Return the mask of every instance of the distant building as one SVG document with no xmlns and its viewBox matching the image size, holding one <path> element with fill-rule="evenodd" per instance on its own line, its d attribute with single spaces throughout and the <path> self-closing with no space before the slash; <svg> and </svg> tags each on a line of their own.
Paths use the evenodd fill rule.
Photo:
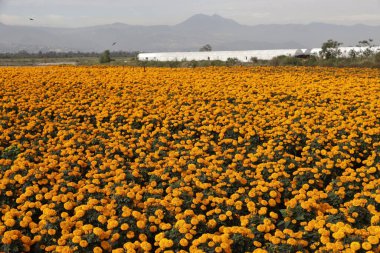
<svg viewBox="0 0 380 253">
<path fill-rule="evenodd" d="M 283 55 L 288 56 L 295 57 L 299 55 L 303 55 L 303 51 L 300 49 L 278 49 L 274 50 L 259 50 L 237 51 L 219 51 L 197 52 L 182 52 L 148 53 L 140 53 L 137 58 L 142 61 L 188 61 L 215 60 L 226 61 L 230 58 L 237 59 L 242 62 L 248 62 L 255 58 L 262 60 L 269 60 L 275 57 Z"/>
<path fill-rule="evenodd" d="M 300 57 L 305 57 L 313 55 L 318 57 L 322 48 L 314 48 L 310 49 L 285 49 L 263 50 L 232 51 L 219 51 L 197 52 L 168 52 L 146 53 L 140 53 L 137 58 L 141 61 L 190 61 L 215 60 L 226 61 L 230 58 L 239 60 L 241 62 L 249 62 L 253 59 L 264 60 L 270 60 L 274 58 L 279 56 Z M 354 51 L 358 57 L 359 56 L 362 55 L 365 50 L 369 50 L 375 53 L 380 52 L 380 47 L 340 47 L 341 53 L 342 53 L 340 57 L 351 57 L 350 51 Z"/>
</svg>

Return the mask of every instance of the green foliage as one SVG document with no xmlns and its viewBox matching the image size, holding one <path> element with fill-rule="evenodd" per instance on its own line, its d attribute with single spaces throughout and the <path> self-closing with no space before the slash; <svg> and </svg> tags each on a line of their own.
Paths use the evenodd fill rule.
<svg viewBox="0 0 380 253">
<path fill-rule="evenodd" d="M 368 40 L 363 40 L 358 42 L 357 46 L 360 47 L 370 47 L 374 46 L 372 42 L 373 42 L 373 39 L 369 38 Z"/>
<path fill-rule="evenodd" d="M 380 67 L 380 53 L 379 51 L 376 55 L 375 53 L 374 60 L 376 65 Z"/>
<path fill-rule="evenodd" d="M 239 63 L 241 62 L 236 58 L 228 58 L 226 62 L 226 66 L 234 66 L 238 64 Z"/>
<path fill-rule="evenodd" d="M 250 60 L 252 63 L 258 63 L 259 62 L 257 57 L 251 57 Z"/>
<path fill-rule="evenodd" d="M 198 62 L 194 60 L 190 61 L 190 65 L 193 69 L 194 68 L 198 66 Z"/>
<path fill-rule="evenodd" d="M 198 50 L 202 52 L 212 51 L 212 46 L 209 44 L 207 44 L 203 46 Z"/>
<path fill-rule="evenodd" d="M 0 156 L 0 158 L 8 159 L 13 160 L 17 159 L 16 158 L 20 152 L 20 148 L 18 146 L 12 145 L 14 146 L 7 147 Z"/>
<path fill-rule="evenodd" d="M 291 57 L 283 55 L 284 56 L 279 56 L 274 58 L 270 61 L 271 65 L 276 66 L 285 66 L 289 65 L 294 66 L 298 66 L 302 64 L 301 59 L 295 57 Z"/>
<path fill-rule="evenodd" d="M 169 67 L 171 68 L 175 68 L 180 66 L 181 62 L 177 61 L 173 61 L 169 62 Z"/>
<path fill-rule="evenodd" d="M 213 66 L 225 66 L 225 62 L 224 62 L 220 60 L 214 60 L 210 62 L 210 65 Z"/>
<path fill-rule="evenodd" d="M 339 50 L 339 46 L 343 45 L 342 44 L 341 42 L 335 41 L 331 39 L 329 39 L 329 40 L 323 43 L 321 49 L 322 49 L 320 53 L 322 58 L 329 59 L 334 59 L 340 56 L 341 55 L 341 51 Z"/>
<path fill-rule="evenodd" d="M 363 56 L 365 57 L 369 57 L 375 53 L 369 48 L 365 49 L 363 52 Z"/>
<path fill-rule="evenodd" d="M 101 55 L 99 59 L 99 63 L 107 63 L 111 62 L 110 52 L 109 50 L 105 50 Z"/>
<path fill-rule="evenodd" d="M 350 58 L 354 58 L 353 59 L 357 57 L 358 55 L 358 53 L 354 50 L 350 50 L 349 53 Z"/>
</svg>

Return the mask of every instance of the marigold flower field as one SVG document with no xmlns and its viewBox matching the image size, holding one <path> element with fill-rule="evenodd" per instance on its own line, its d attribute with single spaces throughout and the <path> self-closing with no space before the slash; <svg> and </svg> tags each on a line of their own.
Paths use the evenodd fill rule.
<svg viewBox="0 0 380 253">
<path fill-rule="evenodd" d="M 380 252 L 380 69 L 300 68 L 290 67 L 165 69 L 121 67 L 15 67 L 0 69 L 0 251 L 9 252 L 287 252 Z"/>
</svg>

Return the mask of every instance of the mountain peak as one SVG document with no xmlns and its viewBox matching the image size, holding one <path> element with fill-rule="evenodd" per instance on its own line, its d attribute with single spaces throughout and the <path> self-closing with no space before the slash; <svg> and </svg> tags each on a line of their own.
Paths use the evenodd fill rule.
<svg viewBox="0 0 380 253">
<path fill-rule="evenodd" d="M 240 24 L 235 21 L 231 19 L 225 18 L 217 14 L 212 15 L 200 14 L 195 14 L 186 20 L 177 25 L 182 26 L 190 27 L 192 26 L 197 27 L 206 25 L 207 26 L 218 26 L 222 27 L 235 26 L 240 26 Z"/>
<path fill-rule="evenodd" d="M 117 26 L 123 26 L 127 25 L 127 24 L 120 22 L 115 22 L 110 25 Z"/>
</svg>

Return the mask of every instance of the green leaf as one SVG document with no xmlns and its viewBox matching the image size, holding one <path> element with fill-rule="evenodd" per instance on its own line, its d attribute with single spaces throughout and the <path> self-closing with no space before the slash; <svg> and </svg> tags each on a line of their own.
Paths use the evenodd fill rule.
<svg viewBox="0 0 380 253">
<path fill-rule="evenodd" d="M 287 217 L 287 209 L 280 209 L 280 212 L 283 217 Z"/>
</svg>

